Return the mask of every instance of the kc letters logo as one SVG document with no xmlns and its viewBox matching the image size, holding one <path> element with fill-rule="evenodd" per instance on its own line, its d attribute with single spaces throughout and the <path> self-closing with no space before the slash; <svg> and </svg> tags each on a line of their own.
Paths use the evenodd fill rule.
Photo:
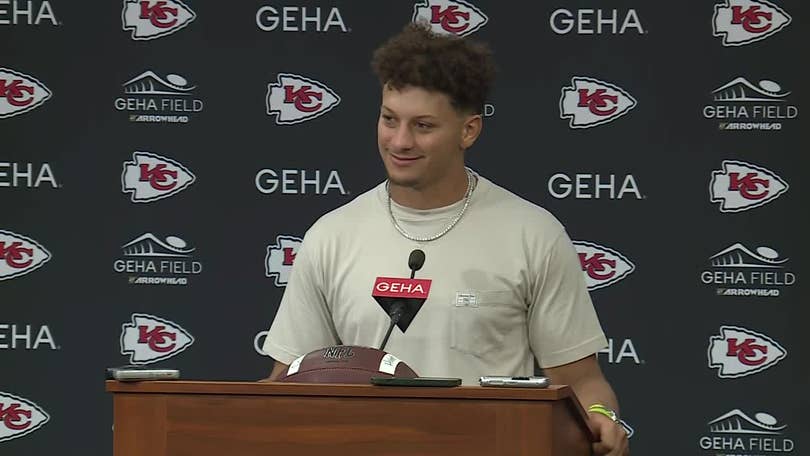
<svg viewBox="0 0 810 456">
<path fill-rule="evenodd" d="M 276 287 L 285 287 L 288 281 L 297 252 L 301 245 L 302 239 L 298 237 L 286 235 L 279 235 L 276 239 L 276 244 L 267 246 L 267 252 L 265 262 L 266 277 L 272 277 Z"/>
<path fill-rule="evenodd" d="M 413 22 L 427 22 L 434 33 L 467 36 L 479 30 L 490 20 L 481 10 L 471 3 L 461 0 L 425 0 L 414 5 Z"/>
<path fill-rule="evenodd" d="M 770 131 L 781 130 L 783 121 L 798 118 L 798 106 L 787 103 L 787 98 L 792 92 L 784 90 L 780 84 L 772 80 L 760 80 L 755 84 L 742 77 L 737 77 L 712 91 L 713 103 L 704 107 L 703 114 L 705 118 L 719 120 L 718 129 L 723 130 L 745 130 Z"/>
<path fill-rule="evenodd" d="M 10 231 L 0 230 L 0 281 L 5 280 L 9 280 L 30 273 L 42 266 L 51 259 L 51 253 L 36 241 L 27 237 Z"/>
<path fill-rule="evenodd" d="M 766 0 L 726 0 L 726 3 L 715 5 L 713 20 L 713 36 L 722 37 L 722 46 L 740 46 L 762 40 L 778 32 L 791 23 L 792 19 L 782 8 Z"/>
<path fill-rule="evenodd" d="M 771 171 L 763 167 L 742 161 L 726 160 L 722 162 L 722 170 L 712 171 L 712 176 L 710 184 L 710 202 L 715 203 L 720 203 L 720 211 L 726 213 L 740 212 L 762 206 L 769 203 L 779 197 L 789 189 L 788 183 Z"/>
<path fill-rule="evenodd" d="M 575 76 L 572 80 L 572 87 L 562 87 L 560 102 L 560 119 L 569 119 L 569 127 L 573 129 L 590 128 L 610 122 L 624 115 L 637 105 L 636 100 L 628 93 L 619 87 L 607 82 L 592 78 Z"/>
<path fill-rule="evenodd" d="M 711 336 L 708 349 L 708 367 L 718 369 L 718 378 L 739 378 L 760 372 L 772 367 L 787 356 L 787 351 L 774 340 L 763 334 L 745 328 L 734 326 L 721 326 L 719 336 Z"/>
<path fill-rule="evenodd" d="M 178 236 L 168 236 L 163 241 L 151 233 L 146 233 L 122 246 L 124 257 L 114 261 L 114 272 L 125 274 L 136 274 L 129 276 L 129 284 L 172 285 L 188 285 L 190 276 L 199 275 L 202 271 L 202 263 L 193 259 L 195 248 L 189 247 L 187 242 Z"/>
<path fill-rule="evenodd" d="M 789 258 L 782 258 L 777 251 L 769 247 L 761 246 L 753 250 L 740 243 L 736 243 L 710 257 L 711 269 L 701 272 L 701 280 L 704 284 L 717 286 L 716 294 L 722 296 L 764 296 L 779 297 L 784 289 L 796 284 L 796 275 L 792 272 L 786 270 L 785 265 Z"/>
<path fill-rule="evenodd" d="M 21 73 L 8 68 L 0 67 L 0 119 L 7 118 L 22 114 L 32 110 L 40 106 L 52 97 L 52 92 L 41 82 L 32 76 Z"/>
<path fill-rule="evenodd" d="M 0 442 L 6 441 L 25 436 L 43 427 L 50 419 L 48 413 L 32 401 L 22 398 L 12 394 L 0 391 Z"/>
<path fill-rule="evenodd" d="M 786 455 L 793 451 L 795 447 L 794 441 L 783 436 L 783 432 L 788 426 L 784 424 L 780 424 L 778 419 L 769 413 L 761 412 L 755 413 L 752 418 L 739 409 L 734 409 L 708 422 L 709 434 L 702 436 L 699 440 L 699 445 L 702 450 L 708 451 L 713 455 L 719 454 L 741 456 L 764 456 L 774 454 Z"/>
<path fill-rule="evenodd" d="M 622 254 L 610 248 L 594 243 L 586 241 L 572 241 L 578 255 L 588 290 L 595 290 L 607 287 L 622 280 L 635 270 L 634 264 Z"/>
<path fill-rule="evenodd" d="M 277 82 L 268 84 L 268 90 L 266 98 L 267 114 L 271 116 L 276 116 L 276 125 L 289 125 L 299 123 L 316 118 L 330 111 L 340 103 L 340 97 L 332 90 L 324 84 L 315 80 L 289 73 L 278 73 Z"/>
<path fill-rule="evenodd" d="M 196 18 L 196 14 L 185 4 L 179 0 L 124 0 L 122 15 L 123 31 L 132 30 L 131 39 L 136 40 L 150 40 L 169 35 L 187 26 Z"/>
<path fill-rule="evenodd" d="M 194 343 L 193 336 L 174 322 L 155 316 L 147 314 L 133 313 L 130 322 L 122 324 L 122 331 L 120 341 L 122 355 L 129 355 L 131 364 L 142 365 L 152 363 L 170 358 L 185 350 Z"/>
<path fill-rule="evenodd" d="M 122 192 L 131 194 L 131 201 L 137 203 L 144 203 L 156 201 L 176 194 L 189 187 L 196 179 L 193 173 L 187 168 L 178 162 L 160 155 L 148 152 L 133 152 L 133 161 L 124 161 L 122 176 Z"/>
</svg>

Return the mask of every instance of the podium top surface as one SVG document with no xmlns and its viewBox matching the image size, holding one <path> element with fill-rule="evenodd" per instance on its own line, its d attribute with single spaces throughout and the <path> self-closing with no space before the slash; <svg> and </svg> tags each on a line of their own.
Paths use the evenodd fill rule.
<svg viewBox="0 0 810 456">
<path fill-rule="evenodd" d="M 547 388 L 515 388 L 470 386 L 450 387 L 408 387 L 341 384 L 285 383 L 275 382 L 239 382 L 175 380 L 169 381 L 157 381 L 123 382 L 106 380 L 106 391 L 114 393 L 197 394 L 230 395 L 304 396 L 359 397 L 381 397 L 467 399 L 492 399 L 542 401 L 553 401 L 565 399 L 574 396 L 571 387 L 564 385 L 552 385 Z"/>
</svg>

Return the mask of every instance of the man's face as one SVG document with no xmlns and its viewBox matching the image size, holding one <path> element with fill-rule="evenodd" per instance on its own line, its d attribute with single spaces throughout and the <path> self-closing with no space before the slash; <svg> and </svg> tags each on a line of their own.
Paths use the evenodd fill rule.
<svg viewBox="0 0 810 456">
<path fill-rule="evenodd" d="M 447 95 L 413 86 L 406 86 L 396 90 L 385 84 L 382 94 L 382 104 L 378 124 L 378 147 L 389 178 L 393 184 L 416 189 L 422 189 L 430 186 L 445 177 L 457 167 L 463 167 L 464 141 L 465 116 L 454 109 Z"/>
</svg>

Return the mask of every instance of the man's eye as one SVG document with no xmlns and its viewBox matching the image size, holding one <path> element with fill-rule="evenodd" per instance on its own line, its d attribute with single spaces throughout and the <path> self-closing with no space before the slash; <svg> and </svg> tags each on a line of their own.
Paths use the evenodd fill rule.
<svg viewBox="0 0 810 456">
<path fill-rule="evenodd" d="M 416 125 L 421 129 L 428 129 L 433 127 L 433 125 L 428 123 L 420 122 Z"/>
</svg>

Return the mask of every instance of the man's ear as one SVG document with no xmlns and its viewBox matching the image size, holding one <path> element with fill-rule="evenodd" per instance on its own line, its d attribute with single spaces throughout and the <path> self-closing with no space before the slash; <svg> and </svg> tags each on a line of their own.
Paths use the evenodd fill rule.
<svg viewBox="0 0 810 456">
<path fill-rule="evenodd" d="M 461 149 L 467 149 L 471 147 L 480 135 L 482 128 L 482 114 L 469 115 L 464 122 L 462 129 L 461 144 Z"/>
</svg>

